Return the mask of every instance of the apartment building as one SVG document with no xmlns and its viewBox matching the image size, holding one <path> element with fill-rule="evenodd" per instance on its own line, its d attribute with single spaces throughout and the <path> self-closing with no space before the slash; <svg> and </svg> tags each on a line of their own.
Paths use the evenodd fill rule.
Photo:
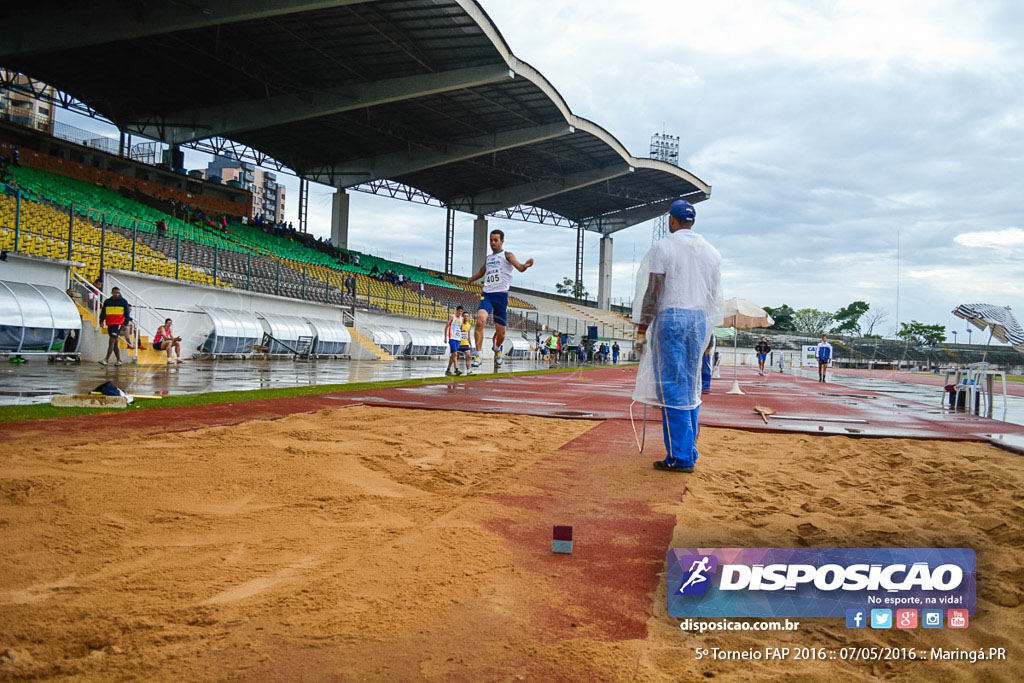
<svg viewBox="0 0 1024 683">
<path fill-rule="evenodd" d="M 252 194 L 252 217 L 262 215 L 268 220 L 279 222 L 284 220 L 285 210 L 285 188 L 283 184 L 278 183 L 276 174 L 262 169 L 251 163 L 225 157 L 217 156 L 208 165 L 203 176 L 208 180 L 218 180 L 222 183 L 234 185 L 249 190 Z"/>
</svg>

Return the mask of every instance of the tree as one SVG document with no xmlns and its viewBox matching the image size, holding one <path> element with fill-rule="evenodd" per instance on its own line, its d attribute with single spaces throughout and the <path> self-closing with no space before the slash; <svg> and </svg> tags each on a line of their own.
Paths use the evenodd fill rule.
<svg viewBox="0 0 1024 683">
<path fill-rule="evenodd" d="M 864 321 L 867 327 L 864 337 L 873 337 L 877 336 L 874 332 L 875 327 L 879 325 L 888 318 L 888 312 L 884 309 L 873 309 L 865 314 Z"/>
<path fill-rule="evenodd" d="M 792 308 L 785 304 L 774 308 L 766 306 L 763 309 L 774 319 L 773 330 L 784 332 L 793 330 L 793 318 L 796 313 Z"/>
<path fill-rule="evenodd" d="M 863 301 L 855 301 L 844 308 L 839 309 L 833 316 L 835 320 L 835 324 L 831 331 L 837 334 L 847 334 L 854 335 L 860 333 L 860 326 L 859 322 L 861 318 L 870 308 L 869 304 Z"/>
<path fill-rule="evenodd" d="M 796 312 L 793 317 L 793 331 L 808 333 L 817 335 L 826 333 L 831 327 L 834 321 L 834 314 L 809 308 L 805 308 Z"/>
<path fill-rule="evenodd" d="M 937 324 L 929 325 L 924 324 L 917 321 L 912 321 L 909 324 L 905 322 L 901 323 L 901 329 L 895 334 L 910 343 L 922 344 L 928 346 L 936 346 L 946 339 L 945 326 Z"/>
<path fill-rule="evenodd" d="M 588 293 L 583 284 L 572 279 L 566 275 L 561 283 L 555 284 L 556 292 L 560 294 L 573 297 L 579 299 L 588 299 Z"/>
</svg>

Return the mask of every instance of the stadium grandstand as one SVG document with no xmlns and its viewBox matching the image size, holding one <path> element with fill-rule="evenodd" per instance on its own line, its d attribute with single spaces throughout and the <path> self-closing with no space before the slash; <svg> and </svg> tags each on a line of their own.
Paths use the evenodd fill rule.
<svg viewBox="0 0 1024 683">
<path fill-rule="evenodd" d="M 489 216 L 537 223 L 537 230 L 570 227 L 577 231 L 576 280 L 582 281 L 582 239 L 587 230 L 601 235 L 598 305 L 515 288 L 511 293 L 509 327 L 531 343 L 550 330 L 629 343 L 633 333 L 629 318 L 609 310 L 613 233 L 663 214 L 678 197 L 697 203 L 710 197 L 710 187 L 678 166 L 633 156 L 606 129 L 575 114 L 544 76 L 514 55 L 480 6 L 470 0 L 384 0 L 258 5 L 212 1 L 207 8 L 147 1 L 130 14 L 111 1 L 80 8 L 50 1 L 12 8 L 0 47 L 0 86 L 32 92 L 58 106 L 111 123 L 120 131 L 120 142 L 98 145 L 50 135 L 18 120 L 0 121 L 0 153 L 9 160 L 0 206 L 0 248 L 57 269 L 63 269 L 86 319 L 95 325 L 96 281 L 106 294 L 114 282 L 132 294 L 148 330 L 168 311 L 185 309 L 187 345 L 200 349 L 260 350 L 274 334 L 276 316 L 341 321 L 371 357 L 388 357 L 374 341 L 381 329 L 434 334 L 456 304 L 475 310 L 480 288 L 453 272 L 454 211 L 474 215 L 473 270 L 484 262 Z M 442 207 L 448 212 L 443 273 L 348 249 L 348 193 L 351 189 Z M 329 241 L 313 238 L 301 195 L 298 230 L 265 223 L 253 214 L 250 189 L 187 175 L 182 149 L 218 154 L 297 174 L 304 197 L 310 181 L 335 187 Z M 212 309 L 259 321 L 266 335 L 250 344 L 211 345 L 210 340 L 227 332 Z M 132 157 L 132 139 L 169 147 L 147 162 Z M 109 19 L 77 32 L 86 12 Z M 275 348 L 294 351 L 293 342 Z"/>
</svg>

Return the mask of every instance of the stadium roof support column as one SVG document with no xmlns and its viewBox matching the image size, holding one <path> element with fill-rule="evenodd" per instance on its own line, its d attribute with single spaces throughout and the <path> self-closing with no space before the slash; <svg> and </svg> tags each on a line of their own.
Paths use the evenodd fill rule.
<svg viewBox="0 0 1024 683">
<path fill-rule="evenodd" d="M 455 210 L 449 207 L 446 212 L 446 228 L 445 251 L 445 273 L 450 275 L 454 274 L 454 242 L 455 220 Z"/>
<path fill-rule="evenodd" d="M 612 281 L 613 251 L 613 240 L 611 236 L 607 235 L 603 235 L 600 240 L 599 265 L 598 307 L 606 310 L 610 308 L 610 296 Z"/>
<path fill-rule="evenodd" d="M 348 249 L 349 205 L 350 197 L 344 189 L 338 189 L 333 197 L 332 202 L 331 241 L 335 247 L 343 249 Z"/>
<path fill-rule="evenodd" d="M 585 240 L 585 231 L 582 226 L 577 226 L 576 252 L 575 273 L 575 288 L 576 292 L 575 296 L 579 296 L 583 289 L 583 260 Z"/>
<path fill-rule="evenodd" d="M 488 222 L 485 216 L 479 216 L 474 220 L 473 227 L 473 255 L 472 270 L 474 274 L 484 265 L 487 256 L 489 245 Z"/>
</svg>

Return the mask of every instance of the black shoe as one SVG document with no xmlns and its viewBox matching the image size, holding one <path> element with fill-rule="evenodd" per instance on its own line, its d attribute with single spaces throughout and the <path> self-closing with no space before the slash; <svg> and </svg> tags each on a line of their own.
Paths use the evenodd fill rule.
<svg viewBox="0 0 1024 683">
<path fill-rule="evenodd" d="M 662 460 L 663 461 L 655 461 L 653 464 L 654 468 L 659 470 L 668 471 L 688 473 L 693 473 L 694 469 L 692 466 L 685 467 L 683 466 L 671 465 Z"/>
</svg>

